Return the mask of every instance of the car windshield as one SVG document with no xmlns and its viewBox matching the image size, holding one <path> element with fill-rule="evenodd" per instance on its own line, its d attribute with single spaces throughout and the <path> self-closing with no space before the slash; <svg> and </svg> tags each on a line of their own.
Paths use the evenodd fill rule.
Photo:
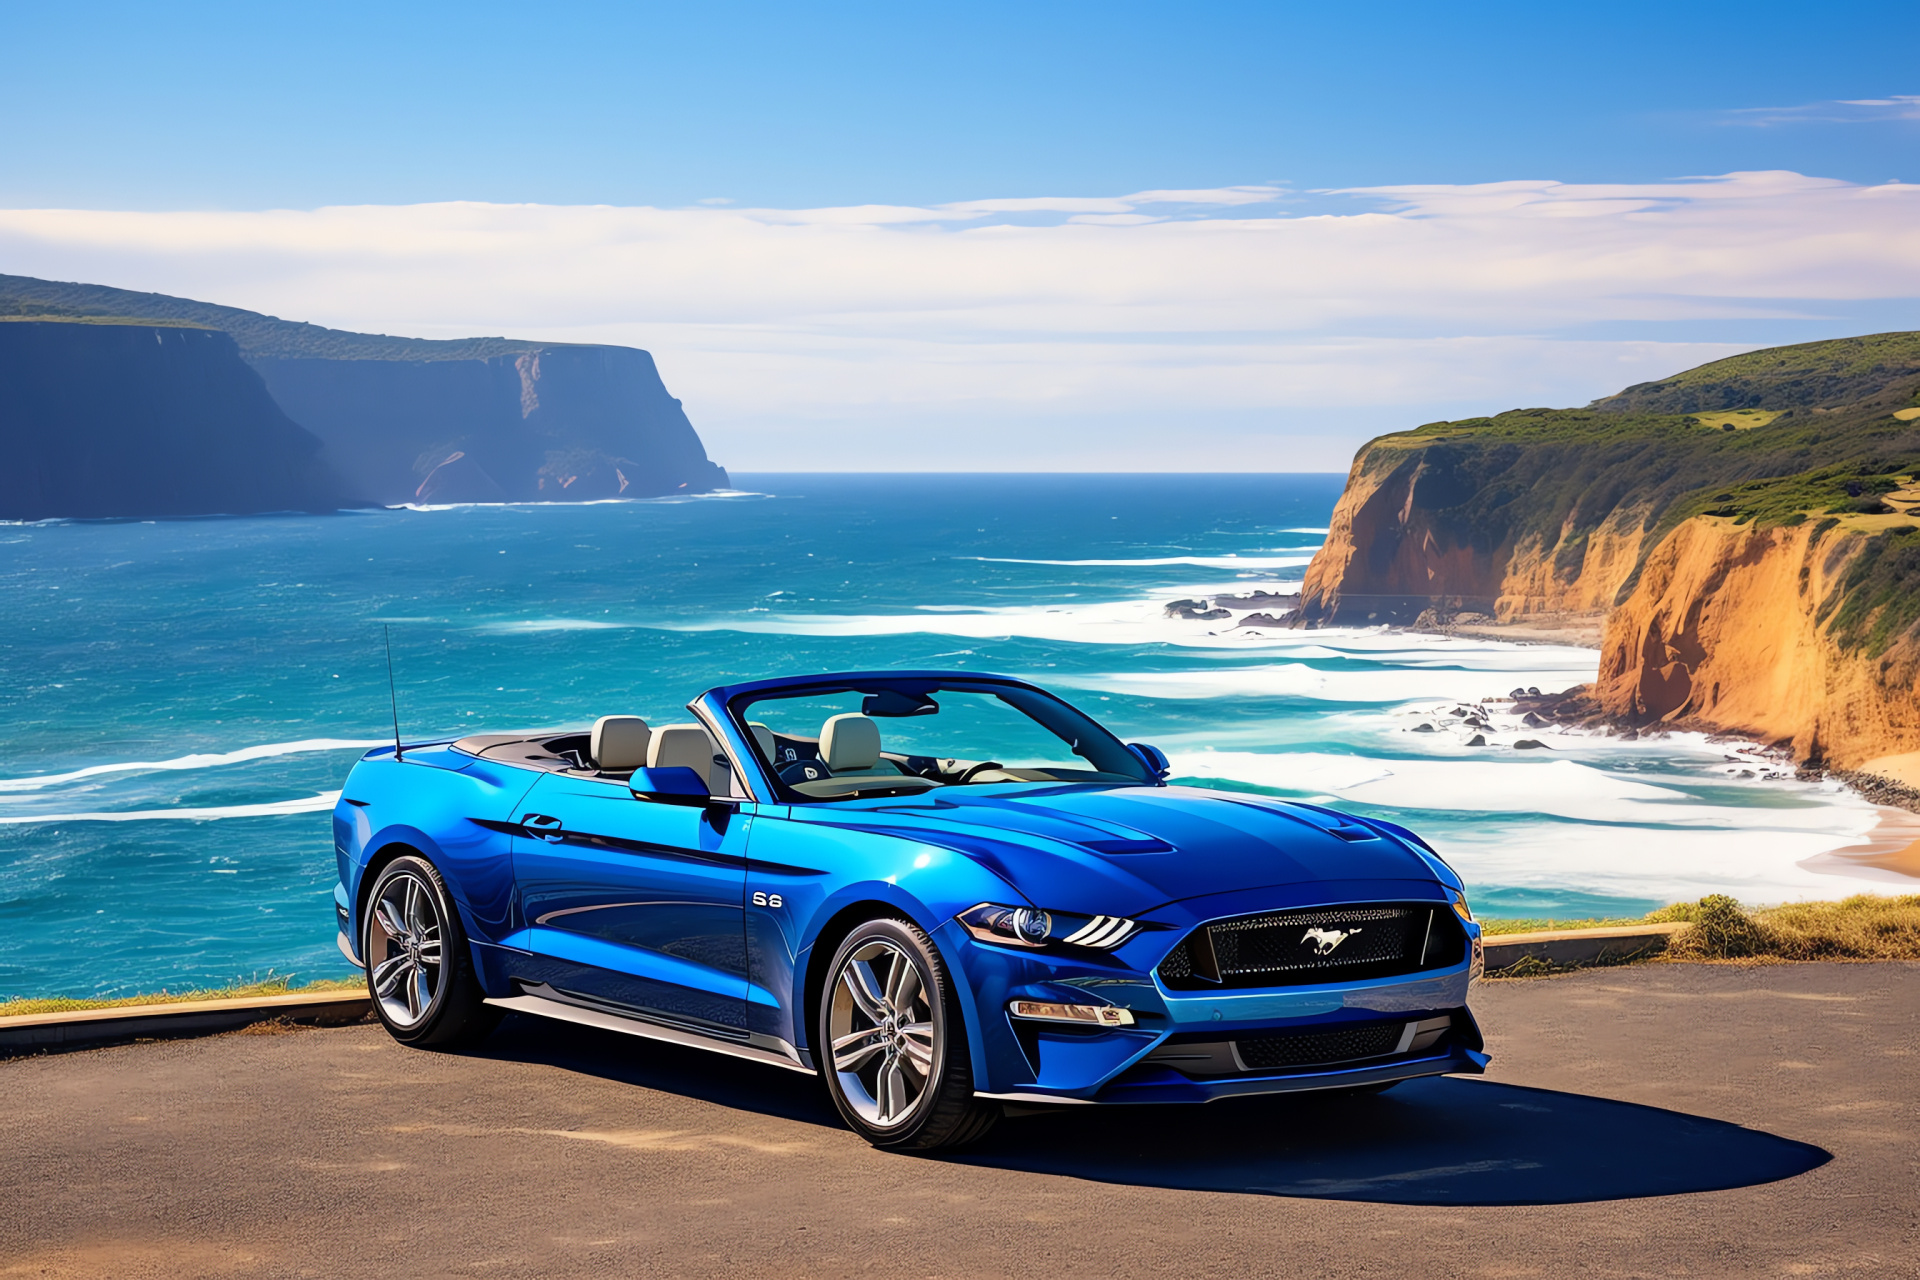
<svg viewBox="0 0 1920 1280">
<path fill-rule="evenodd" d="M 731 705 L 764 764 L 796 800 L 834 800 L 886 794 L 912 794 L 937 788 L 992 783 L 1148 783 L 1154 779 L 1139 757 L 1089 717 L 1051 696 L 1023 686 L 984 684 L 887 685 L 778 691 L 735 699 Z"/>
</svg>

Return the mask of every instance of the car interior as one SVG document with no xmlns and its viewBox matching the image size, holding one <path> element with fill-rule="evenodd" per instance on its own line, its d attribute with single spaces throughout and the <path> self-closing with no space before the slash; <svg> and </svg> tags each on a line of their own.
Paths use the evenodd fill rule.
<svg viewBox="0 0 1920 1280">
<path fill-rule="evenodd" d="M 1143 779 L 1129 752 L 1077 712 L 1020 706 L 1002 695 L 970 689 L 939 691 L 946 707 L 927 694 L 847 690 L 769 697 L 751 703 L 745 723 L 761 762 L 797 800 L 837 800 L 864 796 L 916 794 L 939 787 L 1006 782 L 1137 782 Z M 717 797 L 735 794 L 732 762 L 704 726 L 690 722 L 653 727 L 636 715 L 610 715 L 599 718 L 590 730 L 524 735 L 476 735 L 454 742 L 455 750 L 520 767 L 624 781 L 640 768 L 691 767 Z M 942 746 L 984 739 L 997 742 L 1001 758 L 941 754 Z M 1062 721 L 1056 725 L 1041 717 L 1051 712 Z"/>
</svg>

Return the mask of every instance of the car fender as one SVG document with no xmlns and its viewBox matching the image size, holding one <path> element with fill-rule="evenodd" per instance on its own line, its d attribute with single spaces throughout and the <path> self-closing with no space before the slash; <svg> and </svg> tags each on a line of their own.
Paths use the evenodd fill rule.
<svg viewBox="0 0 1920 1280">
<path fill-rule="evenodd" d="M 815 960 L 823 961 L 822 933 L 843 919 L 849 909 L 869 903 L 911 921 L 930 937 L 951 975 L 964 972 L 942 936 L 942 928 L 957 913 L 986 900 L 1030 905 L 1013 887 L 966 854 L 940 845 L 813 822 L 757 819 L 749 849 L 747 926 L 751 980 L 749 1027 L 805 1048 L 812 1042 L 811 1015 Z M 963 981 L 955 982 L 977 1062 L 980 1019 Z M 760 905 L 755 895 L 781 897 L 780 908 Z M 836 927 L 828 937 L 834 947 L 842 936 Z"/>
</svg>

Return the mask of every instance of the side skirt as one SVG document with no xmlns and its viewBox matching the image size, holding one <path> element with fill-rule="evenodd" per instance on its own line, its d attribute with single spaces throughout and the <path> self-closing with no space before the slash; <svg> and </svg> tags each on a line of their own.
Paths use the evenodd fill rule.
<svg viewBox="0 0 1920 1280">
<path fill-rule="evenodd" d="M 501 1008 L 710 1051 L 812 1075 L 816 1072 L 800 1060 L 796 1049 L 781 1041 L 776 1049 L 724 1041 L 696 1033 L 531 994 L 522 994 L 514 997 L 490 998 L 485 1003 Z"/>
</svg>

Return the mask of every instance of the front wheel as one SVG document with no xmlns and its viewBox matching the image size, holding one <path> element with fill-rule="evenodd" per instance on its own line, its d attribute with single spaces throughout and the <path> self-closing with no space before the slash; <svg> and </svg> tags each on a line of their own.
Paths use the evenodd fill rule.
<svg viewBox="0 0 1920 1280">
<path fill-rule="evenodd" d="M 370 995 L 375 1013 L 397 1041 L 416 1047 L 447 1049 L 469 1046 L 487 1036 L 499 1020 L 499 1011 L 485 1005 L 462 924 L 442 877 L 430 862 L 412 855 L 396 859 L 381 870 L 367 901 L 362 942 Z"/>
<path fill-rule="evenodd" d="M 882 917 L 856 927 L 835 952 L 819 1002 L 818 1044 L 828 1091 L 848 1124 L 876 1147 L 899 1150 L 927 1150 L 972 1142 L 985 1134 L 999 1118 L 1000 1107 L 975 1098 L 963 1018 L 945 966 L 927 935 L 907 921 Z"/>
</svg>

